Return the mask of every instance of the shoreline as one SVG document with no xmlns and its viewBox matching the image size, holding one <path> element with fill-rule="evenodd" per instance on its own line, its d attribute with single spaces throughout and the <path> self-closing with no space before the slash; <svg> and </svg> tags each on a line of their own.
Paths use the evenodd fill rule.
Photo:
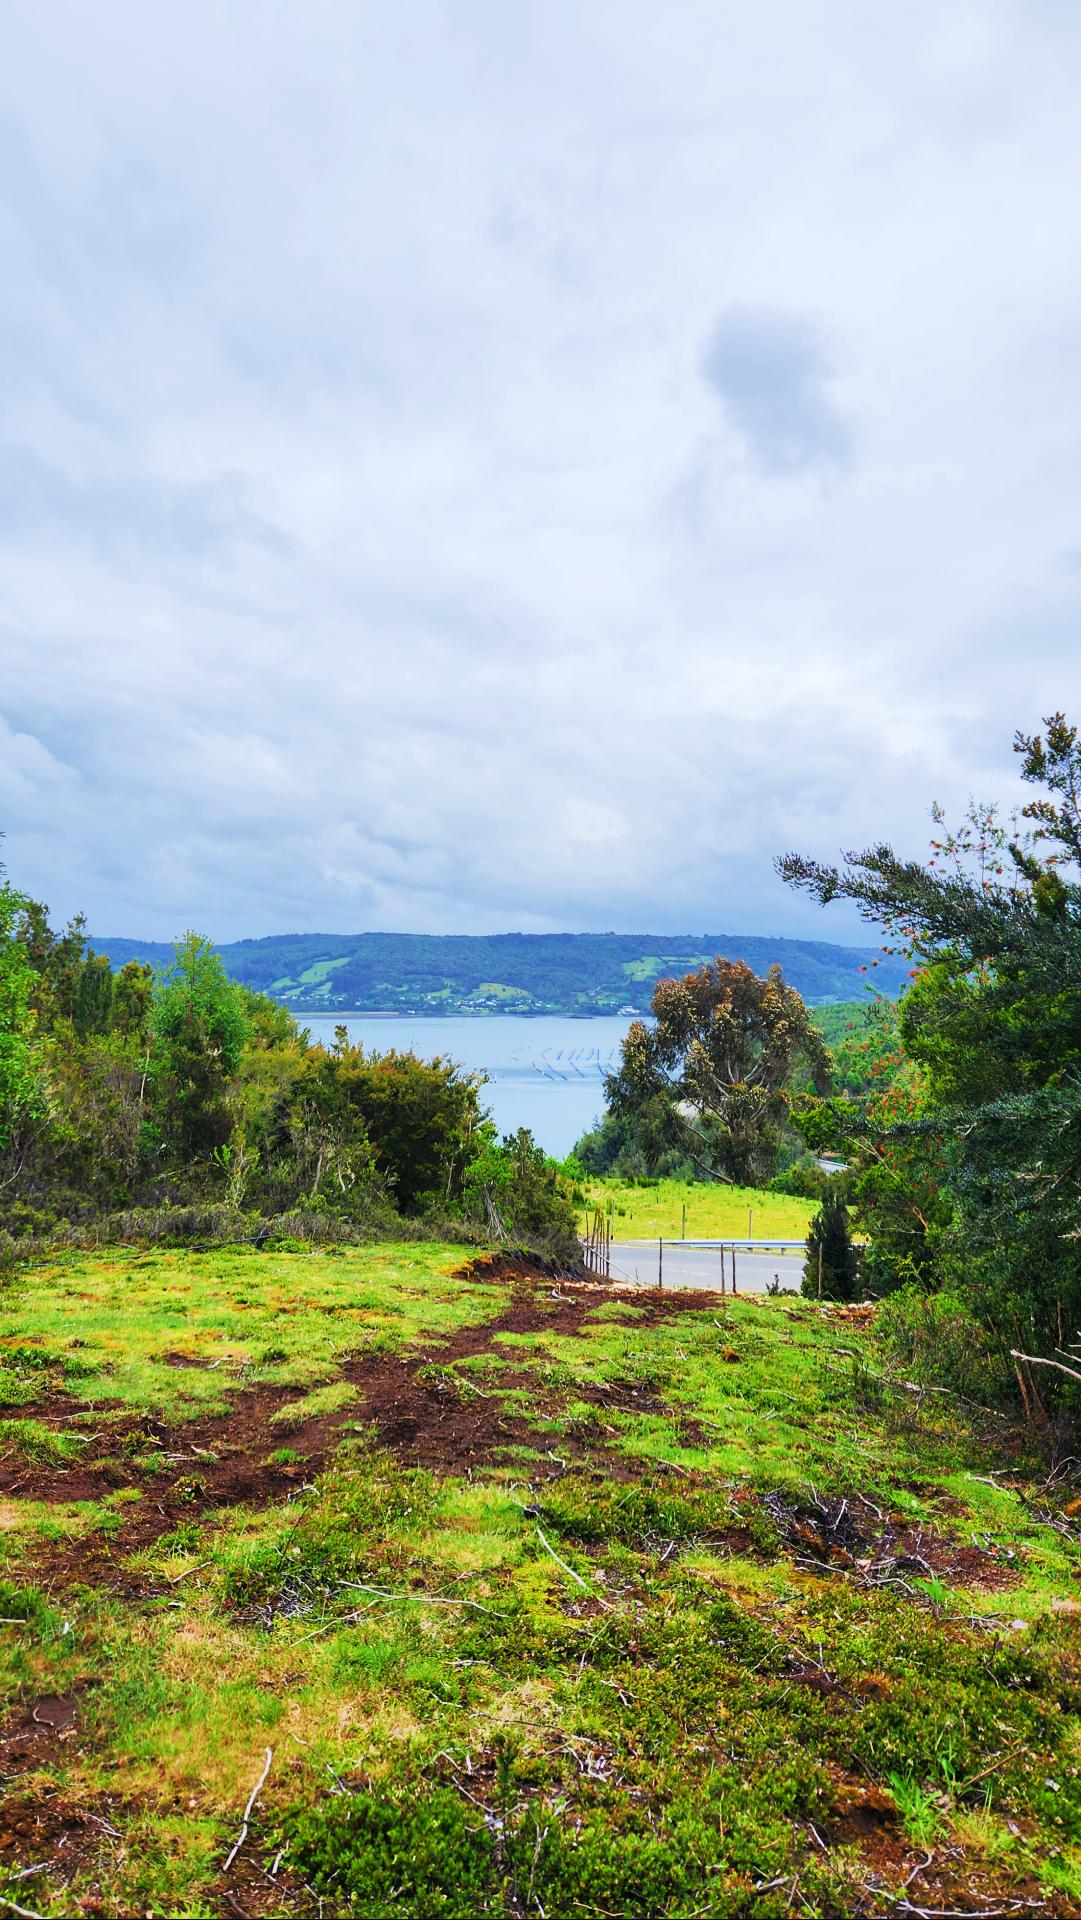
<svg viewBox="0 0 1081 1920">
<path fill-rule="evenodd" d="M 647 1019 L 651 1017 L 648 1010 L 629 1013 L 618 1010 L 589 1013 L 556 1011 L 548 1009 L 529 1010 L 519 1009 L 504 1011 L 493 1009 L 487 1010 L 455 1009 L 444 1012 L 418 1012 L 394 1009 L 332 1009 L 299 1008 L 282 999 L 276 1003 L 297 1017 L 337 1018 L 343 1021 L 354 1019 L 398 1019 L 443 1021 L 450 1019 L 488 1020 L 495 1019 L 553 1019 L 590 1021 L 595 1019 L 614 1020 Z"/>
</svg>

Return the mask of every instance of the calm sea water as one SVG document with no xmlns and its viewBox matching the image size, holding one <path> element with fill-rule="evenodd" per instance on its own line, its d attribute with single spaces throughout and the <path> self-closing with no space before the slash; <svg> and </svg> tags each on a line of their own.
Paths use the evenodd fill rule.
<svg viewBox="0 0 1081 1920">
<path fill-rule="evenodd" d="M 545 1151 L 561 1159 L 604 1110 L 602 1078 L 618 1061 L 620 1043 L 631 1021 L 621 1016 L 578 1020 L 561 1017 L 396 1017 L 299 1015 L 315 1041 L 331 1045 L 335 1026 L 345 1024 L 352 1042 L 380 1050 L 411 1048 L 424 1058 L 446 1053 L 469 1069 L 485 1071 L 490 1078 L 482 1096 L 501 1132 L 509 1132 L 526 1125 Z"/>
</svg>

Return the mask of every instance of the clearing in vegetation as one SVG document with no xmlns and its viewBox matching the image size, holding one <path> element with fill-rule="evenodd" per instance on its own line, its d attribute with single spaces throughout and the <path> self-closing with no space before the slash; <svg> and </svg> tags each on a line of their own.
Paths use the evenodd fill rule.
<svg viewBox="0 0 1081 1920">
<path fill-rule="evenodd" d="M 659 1179 L 641 1183 L 612 1176 L 586 1179 L 582 1184 L 587 1197 L 587 1224 L 597 1207 L 610 1214 L 615 1239 L 680 1238 L 684 1206 L 686 1210 L 686 1237 L 700 1239 L 747 1237 L 750 1219 L 754 1237 L 805 1238 L 819 1202 L 771 1192 L 762 1188 L 731 1185 L 717 1182 Z"/>
<path fill-rule="evenodd" d="M 1077 1465 L 1027 1467 L 1003 1423 L 975 1431 L 945 1395 L 921 1391 L 882 1360 L 871 1310 L 701 1295 L 619 1295 L 494 1258 L 462 1273 L 460 1249 L 411 1243 L 338 1253 L 112 1252 L 21 1274 L 0 1297 L 0 1643 L 8 1708 L 0 1727 L 0 1899 L 37 1914 L 288 1915 L 536 1916 L 1081 1913 L 1080 1532 Z"/>
</svg>

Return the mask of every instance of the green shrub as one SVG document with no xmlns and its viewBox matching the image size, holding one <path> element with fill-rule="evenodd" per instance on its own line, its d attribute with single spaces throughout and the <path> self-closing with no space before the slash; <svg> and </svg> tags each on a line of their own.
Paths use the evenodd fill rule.
<svg viewBox="0 0 1081 1920">
<path fill-rule="evenodd" d="M 467 1808 L 450 1789 L 436 1789 L 424 1794 L 401 1787 L 382 1795 L 370 1793 L 336 1797 L 288 1815 L 284 1824 L 290 1864 L 322 1898 L 333 1902 L 333 1912 L 364 1916 L 364 1920 L 474 1920 L 505 1911 L 495 1872 L 494 1842 L 479 1813 Z"/>
<path fill-rule="evenodd" d="M 801 1155 L 769 1181 L 769 1192 L 820 1201 L 829 1194 L 842 1194 L 847 1202 L 851 1197 L 852 1177 L 849 1169 L 832 1168 L 828 1170 L 822 1166 L 816 1156 L 808 1152 Z"/>
<path fill-rule="evenodd" d="M 874 1330 L 888 1353 L 916 1377 L 929 1379 L 961 1395 L 984 1404 L 1011 1406 L 1015 1383 L 1009 1364 L 988 1329 L 981 1324 L 971 1302 L 955 1292 L 928 1293 L 916 1285 L 899 1290 L 878 1305 Z"/>
<path fill-rule="evenodd" d="M 803 1295 L 839 1301 L 851 1301 L 857 1296 L 859 1277 L 858 1255 L 851 1242 L 848 1209 L 842 1194 L 828 1191 L 824 1196 L 818 1211 L 812 1221 L 806 1244 L 807 1255 L 802 1284 Z"/>
<path fill-rule="evenodd" d="M 543 1511 L 545 1523 L 568 1540 L 591 1545 L 613 1540 L 640 1549 L 656 1538 L 687 1540 L 719 1536 L 739 1518 L 726 1491 L 708 1485 L 673 1488 L 660 1483 L 625 1486 L 613 1481 L 598 1482 L 568 1473 L 561 1481 L 545 1489 Z"/>
<path fill-rule="evenodd" d="M 487 1226 L 497 1237 L 521 1239 L 542 1250 L 569 1256 L 577 1255 L 577 1221 L 572 1186 L 555 1163 L 536 1146 L 528 1129 L 521 1128 L 513 1135 L 505 1136 L 501 1145 L 489 1144 L 471 1163 L 463 1181 L 462 1208 L 467 1217 Z"/>
<path fill-rule="evenodd" d="M 321 1478 L 319 1496 L 305 1509 L 303 1526 L 290 1517 L 276 1535 L 234 1541 L 226 1557 L 222 1587 L 225 1604 L 231 1607 L 274 1606 L 285 1596 L 296 1599 L 330 1591 L 345 1579 L 367 1570 L 368 1578 L 379 1571 L 398 1523 L 408 1517 L 416 1521 L 431 1509 L 435 1491 L 430 1476 L 419 1470 L 404 1472 L 382 1453 L 357 1447 L 341 1450 L 336 1467 Z"/>
</svg>

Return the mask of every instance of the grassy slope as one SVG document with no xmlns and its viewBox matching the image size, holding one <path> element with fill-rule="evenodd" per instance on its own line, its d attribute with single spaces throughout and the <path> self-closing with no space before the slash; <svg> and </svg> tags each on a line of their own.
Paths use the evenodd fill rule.
<svg viewBox="0 0 1081 1920">
<path fill-rule="evenodd" d="M 1057 1912 L 1081 1912 L 1081 1745 L 1078 1734 L 1078 1529 L 1064 1482 L 1040 1486 L 961 1427 L 938 1400 L 883 1386 L 869 1327 L 800 1302 L 626 1301 L 452 1278 L 452 1250 L 412 1246 L 323 1255 L 177 1254 L 81 1259 L 19 1281 L 0 1300 L 8 1426 L 1 1438 L 3 1549 L 0 1647 L 11 1714 L 1 1734 L 0 1894 L 42 1913 L 311 1913 L 318 1892 L 343 1911 L 343 1874 L 362 1914 L 889 1912 L 903 1891 L 918 1907 L 978 1911 L 1017 1895 Z M 266 1462 L 285 1480 L 223 1503 L 223 1472 Z M 274 1756 L 245 1847 L 222 1872 L 268 1747 Z"/>
<path fill-rule="evenodd" d="M 805 1238 L 816 1203 L 790 1196 L 774 1194 L 762 1189 L 664 1179 L 643 1187 L 613 1177 L 586 1182 L 589 1208 L 610 1209 L 614 1236 L 618 1239 L 680 1237 L 684 1205 L 687 1238 L 708 1238 L 747 1235 L 750 1215 L 755 1237 Z"/>
</svg>

